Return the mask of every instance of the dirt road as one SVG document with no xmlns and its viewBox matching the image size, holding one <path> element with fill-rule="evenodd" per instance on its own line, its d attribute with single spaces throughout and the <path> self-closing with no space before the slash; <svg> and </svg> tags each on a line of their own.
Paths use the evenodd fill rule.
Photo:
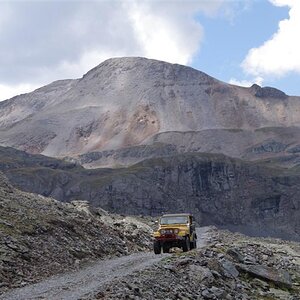
<svg viewBox="0 0 300 300">
<path fill-rule="evenodd" d="M 140 253 L 118 258 L 99 261 L 87 267 L 81 269 L 76 272 L 72 272 L 58 275 L 45 280 L 39 283 L 16 289 L 4 294 L 0 298 L 2 300 L 18 300 L 45 299 L 58 300 L 74 300 L 83 298 L 88 295 L 97 291 L 105 284 L 113 280 L 113 279 L 122 277 L 150 266 L 161 260 L 161 259 L 170 254 L 155 255 L 151 253 Z M 201 228 L 197 228 L 198 242 L 198 247 L 203 247 L 208 239 L 208 229 L 206 226 Z"/>
</svg>

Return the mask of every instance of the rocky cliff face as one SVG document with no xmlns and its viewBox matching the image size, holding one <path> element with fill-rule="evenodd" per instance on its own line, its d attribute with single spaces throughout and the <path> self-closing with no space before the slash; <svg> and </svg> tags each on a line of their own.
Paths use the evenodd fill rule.
<svg viewBox="0 0 300 300">
<path fill-rule="evenodd" d="M 167 138 L 168 143 L 182 151 L 182 140 L 178 139 L 178 134 L 193 134 L 195 143 L 188 144 L 188 150 L 223 153 L 223 147 L 226 155 L 242 158 L 248 148 L 257 147 L 262 143 L 268 143 L 276 135 L 275 142 L 284 143 L 284 138 L 290 148 L 299 146 L 299 132 L 291 129 L 289 137 L 257 131 L 262 128 L 279 127 L 300 127 L 300 97 L 289 97 L 282 92 L 272 88 L 262 88 L 256 85 L 249 88 L 238 87 L 221 82 L 201 72 L 188 67 L 142 58 L 117 58 L 108 60 L 91 70 L 80 79 L 55 82 L 31 93 L 15 97 L 0 104 L 0 145 L 11 146 L 32 153 L 39 153 L 57 157 L 68 156 L 72 157 L 90 152 L 119 151 L 126 147 L 128 153 L 133 146 L 133 154 L 126 157 L 124 164 L 140 161 L 138 157 L 133 159 L 136 147 L 143 145 L 152 145 L 154 140 Z M 106 164 L 117 165 L 123 162 L 111 156 Z M 220 138 L 224 131 L 228 139 Z M 96 162 L 95 165 L 105 165 L 105 162 Z M 91 161 L 88 166 L 93 167 Z"/>
<path fill-rule="evenodd" d="M 86 199 L 94 206 L 101 207 L 110 211 L 127 214 L 133 214 L 158 215 L 165 212 L 192 212 L 201 225 L 213 224 L 228 227 L 256 235 L 270 235 L 293 239 L 300 240 L 300 191 L 299 186 L 300 180 L 299 169 L 295 168 L 287 170 L 279 168 L 270 168 L 254 163 L 246 163 L 240 160 L 229 158 L 223 155 L 211 154 L 186 154 L 170 157 L 149 159 L 127 168 L 115 169 L 101 169 L 87 170 L 77 165 L 51 159 L 46 163 L 32 155 L 26 154 L 22 159 L 22 165 L 13 159 L 19 151 L 14 150 L 6 151 L 2 149 L 3 154 L 1 168 L 12 182 L 21 189 L 53 197 L 62 201 L 69 201 L 77 199 Z"/>
</svg>

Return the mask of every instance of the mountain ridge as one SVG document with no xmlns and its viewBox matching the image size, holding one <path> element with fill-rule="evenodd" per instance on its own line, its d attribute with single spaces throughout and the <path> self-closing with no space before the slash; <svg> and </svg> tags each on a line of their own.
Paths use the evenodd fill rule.
<svg viewBox="0 0 300 300">
<path fill-rule="evenodd" d="M 147 144 L 155 135 L 170 131 L 193 132 L 213 129 L 254 131 L 266 127 L 300 127 L 300 97 L 291 97 L 276 89 L 254 85 L 248 88 L 227 84 L 193 68 L 144 58 L 129 57 L 108 59 L 85 74 L 81 79 L 56 81 L 31 93 L 15 97 L 0 104 L 0 145 L 13 147 L 32 153 L 39 153 L 54 157 L 75 156 L 96 151 L 115 150 Z M 296 144 L 300 140 L 296 137 L 289 142 Z M 237 147 L 237 143 L 231 147 Z"/>
</svg>

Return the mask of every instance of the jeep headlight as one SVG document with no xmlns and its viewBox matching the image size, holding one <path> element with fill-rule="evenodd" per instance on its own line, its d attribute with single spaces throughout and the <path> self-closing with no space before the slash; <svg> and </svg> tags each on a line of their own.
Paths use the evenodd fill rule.
<svg viewBox="0 0 300 300">
<path fill-rule="evenodd" d="M 162 234 L 173 234 L 174 230 L 172 229 L 161 229 L 160 232 Z"/>
<path fill-rule="evenodd" d="M 175 229 L 174 232 L 176 234 L 180 233 L 179 232 L 179 229 Z"/>
</svg>

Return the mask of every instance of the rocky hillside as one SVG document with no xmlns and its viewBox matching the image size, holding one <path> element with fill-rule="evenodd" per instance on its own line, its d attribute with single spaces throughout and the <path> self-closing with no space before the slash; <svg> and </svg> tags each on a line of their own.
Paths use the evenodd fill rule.
<svg viewBox="0 0 300 300">
<path fill-rule="evenodd" d="M 173 248 L 171 254 L 154 255 L 148 252 L 101 261 L 96 261 L 72 272 L 64 273 L 34 285 L 29 285 L 21 289 L 15 289 L 4 294 L 0 298 L 4 300 L 39 299 L 133 299 L 201 299 L 258 300 L 298 300 L 300 291 L 300 250 L 299 243 L 288 242 L 277 239 L 252 238 L 238 234 L 234 234 L 211 227 L 197 228 L 200 247 L 184 254 L 181 249 Z"/>
<path fill-rule="evenodd" d="M 286 169 L 266 167 L 264 164 L 250 163 L 216 154 L 184 154 L 171 157 L 149 159 L 127 168 L 115 169 L 99 169 L 87 170 L 80 166 L 52 158 L 45 158 L 41 155 L 32 155 L 10 148 L 0 148 L 0 168 L 16 187 L 29 192 L 33 192 L 52 197 L 62 201 L 70 201 L 78 199 L 88 200 L 94 207 L 100 207 L 116 213 L 155 216 L 165 212 L 192 212 L 200 225 L 217 225 L 245 232 L 254 235 L 267 235 L 278 236 L 289 239 L 300 240 L 300 173 L 299 168 Z"/>
<path fill-rule="evenodd" d="M 97 292 L 84 299 L 174 299 L 202 299 L 255 300 L 298 300 L 300 293 L 300 246 L 296 243 L 288 243 L 280 240 L 251 238 L 210 228 L 211 241 L 207 246 L 201 249 L 194 250 L 186 254 L 179 254 L 167 257 L 156 265 L 140 272 L 112 282 Z"/>
<path fill-rule="evenodd" d="M 100 209 L 90 209 L 85 201 L 76 201 L 69 204 L 64 204 L 53 199 L 34 194 L 22 192 L 12 187 L 0 172 L 0 293 L 9 289 L 38 281 L 45 277 L 70 269 L 76 269 L 89 260 L 125 255 L 137 251 L 144 251 L 150 249 L 151 243 L 150 235 L 152 231 L 146 221 L 142 219 L 112 215 Z"/>
<path fill-rule="evenodd" d="M 75 157 L 81 161 L 88 161 L 89 167 L 123 164 L 127 165 L 155 155 L 144 149 L 143 145 L 149 145 L 151 151 L 168 154 L 168 147 L 174 148 L 179 153 L 187 151 L 223 153 L 230 156 L 256 159 L 267 158 L 271 156 L 299 156 L 300 97 L 290 97 L 277 89 L 253 85 L 250 89 L 226 84 L 192 68 L 149 59 L 132 57 L 110 59 L 102 63 L 77 80 L 67 80 L 55 82 L 28 94 L 18 96 L 0 103 L 0 145 L 11 146 L 32 153 L 39 153 L 56 157 Z M 159 142 L 164 149 L 157 149 L 157 143 L 153 147 L 154 142 Z M 290 158 L 290 165 L 298 164 Z M 89 154 L 81 159 L 80 154 Z M 99 158 L 109 158 L 99 162 Z M 94 165 L 93 158 L 98 158 Z"/>
<path fill-rule="evenodd" d="M 228 156 L 242 159 L 246 161 L 258 161 L 266 163 L 272 166 L 281 166 L 286 168 L 290 168 L 300 164 L 300 131 L 298 127 L 270 127 L 253 130 L 229 129 L 210 129 L 199 131 L 180 132 L 180 131 L 165 132 L 157 134 L 145 141 L 145 144 L 141 145 L 116 149 L 89 152 L 67 158 L 70 162 L 75 162 L 84 166 L 85 168 L 130 166 L 135 163 L 149 158 L 173 156 L 178 154 L 195 152 L 198 153 L 222 153 Z"/>
</svg>

